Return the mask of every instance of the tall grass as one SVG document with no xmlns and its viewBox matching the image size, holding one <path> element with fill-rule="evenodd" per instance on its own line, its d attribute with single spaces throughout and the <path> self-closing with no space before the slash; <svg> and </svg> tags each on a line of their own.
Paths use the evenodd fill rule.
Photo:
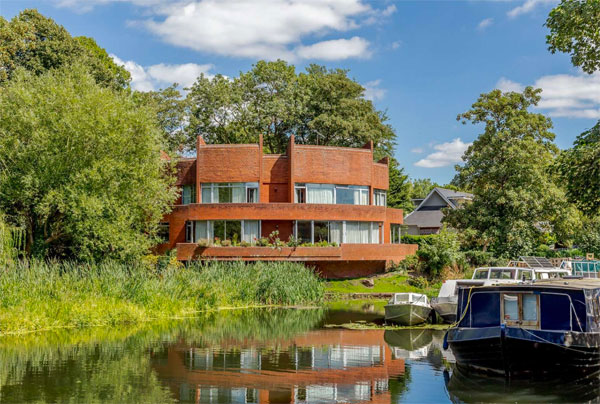
<svg viewBox="0 0 600 404">
<path fill-rule="evenodd" d="M 16 261 L 6 266 L 0 273 L 0 333 L 14 333 L 63 327 L 75 327 L 140 323 L 145 321 L 194 315 L 200 311 L 221 307 L 241 307 L 257 305 L 295 305 L 319 302 L 323 295 L 323 284 L 311 270 L 297 263 L 266 263 L 246 264 L 242 262 L 221 262 L 199 263 L 180 268 L 170 268 L 160 271 L 154 271 L 140 263 L 128 265 L 114 262 L 95 264 L 81 264 L 72 262 Z"/>
<path fill-rule="evenodd" d="M 24 242 L 24 231 L 13 227 L 7 224 L 2 213 L 0 213 L 0 265 L 6 265 L 11 263 L 18 258 L 19 251 L 23 248 Z"/>
</svg>

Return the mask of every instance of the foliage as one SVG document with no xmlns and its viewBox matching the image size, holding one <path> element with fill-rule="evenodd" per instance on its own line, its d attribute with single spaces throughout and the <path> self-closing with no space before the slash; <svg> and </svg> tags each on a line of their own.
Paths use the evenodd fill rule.
<svg viewBox="0 0 600 404">
<path fill-rule="evenodd" d="M 286 305 L 316 302 L 322 298 L 324 286 L 312 270 L 300 264 L 286 262 L 278 263 L 259 263 L 248 265 L 242 262 L 227 262 L 195 263 L 186 267 L 165 266 L 159 271 L 149 268 L 147 263 L 122 264 L 114 262 L 83 265 L 68 261 L 49 262 L 35 261 L 17 262 L 6 267 L 0 280 L 0 332 L 20 332 L 61 327 L 74 327 L 142 322 L 151 320 L 193 315 L 201 310 L 227 306 L 231 307 L 264 304 L 275 304 Z"/>
<path fill-rule="evenodd" d="M 443 228 L 437 236 L 430 239 L 430 243 L 423 243 L 417 251 L 417 256 L 421 262 L 420 265 L 424 273 L 428 274 L 432 278 L 439 276 L 444 268 L 455 266 L 462 257 L 459 251 L 460 247 L 457 234 L 448 230 Z"/>
<path fill-rule="evenodd" d="M 492 266 L 501 266 L 506 264 L 506 260 L 501 260 L 493 256 L 491 252 L 476 250 L 468 250 L 463 252 L 464 257 L 466 261 L 471 267 Z"/>
<path fill-rule="evenodd" d="M 554 258 L 565 258 L 569 257 L 573 258 L 578 257 L 585 257 L 585 253 L 579 249 L 552 249 L 547 245 L 539 245 L 534 252 L 534 255 L 539 257 Z"/>
<path fill-rule="evenodd" d="M 568 206 L 563 193 L 554 183 L 548 173 L 558 149 L 553 143 L 554 134 L 550 132 L 552 121 L 543 115 L 529 112 L 528 108 L 539 103 L 541 90 L 527 87 L 523 93 L 494 91 L 481 95 L 471 110 L 459 115 L 457 119 L 475 124 L 485 123 L 485 130 L 466 151 L 463 157 L 466 163 L 462 166 L 456 166 L 457 174 L 453 181 L 457 186 L 472 189 L 475 198 L 461 209 L 447 211 L 443 222 L 460 231 L 474 229 L 485 250 L 488 246 L 498 257 L 512 257 L 529 253 L 535 248 L 542 227 L 548 227 L 564 219 Z"/>
<path fill-rule="evenodd" d="M 18 14 L 10 22 L 0 17 L 0 84 L 12 78 L 18 68 L 23 68 L 37 75 L 43 74 L 52 69 L 62 68 L 78 63 L 86 67 L 99 85 L 115 89 L 129 88 L 130 74 L 124 67 L 116 65 L 104 49 L 100 48 L 92 38 L 83 37 L 73 38 L 64 28 L 49 18 L 45 17 L 35 10 L 27 9 Z"/>
<path fill-rule="evenodd" d="M 596 257 L 600 257 L 600 215 L 595 217 L 585 219 L 581 230 L 578 234 L 578 236 L 576 239 L 576 243 L 580 250 L 586 253 L 594 253 Z"/>
<path fill-rule="evenodd" d="M 115 92 L 98 86 L 84 68 L 77 65 L 37 75 L 21 70 L 16 72 L 0 93 L 0 210 L 4 211 L 9 222 L 23 227 L 27 232 L 26 252 L 38 256 L 70 257 L 84 260 L 114 258 L 127 259 L 142 256 L 154 244 L 157 225 L 169 208 L 176 195 L 166 161 L 160 159 L 161 141 L 150 111 L 136 106 L 131 97 L 123 92 Z"/>
<path fill-rule="evenodd" d="M 23 248 L 24 235 L 22 230 L 8 225 L 4 219 L 4 215 L 0 213 L 0 266 L 8 265 L 18 258 L 19 254 Z"/>
<path fill-rule="evenodd" d="M 428 178 L 424 178 L 422 179 L 415 179 L 411 181 L 411 198 L 416 199 L 424 199 L 434 188 L 439 186 L 438 184 L 433 182 Z"/>
<path fill-rule="evenodd" d="M 411 285 L 408 280 L 410 277 L 406 275 L 397 273 L 392 273 L 374 277 L 367 278 L 374 281 L 374 287 L 366 287 L 362 282 L 365 278 L 338 280 L 331 280 L 327 282 L 326 288 L 326 292 L 338 294 L 365 293 L 396 293 L 409 292 L 424 293 L 431 297 L 437 296 L 439 289 L 439 285 L 432 285 L 428 283 L 427 288 L 421 288 Z"/>
<path fill-rule="evenodd" d="M 551 11 L 545 25 L 550 29 L 550 34 L 546 38 L 550 50 L 553 54 L 558 51 L 570 54 L 572 64 L 581 68 L 590 75 L 600 68 L 600 29 L 600 2 L 596 0 L 562 0 L 560 4 Z"/>
<path fill-rule="evenodd" d="M 427 279 L 423 277 L 419 276 L 415 277 L 410 277 L 407 279 L 407 283 L 412 286 L 416 287 L 420 289 L 424 289 L 428 287 L 429 283 Z"/>
<path fill-rule="evenodd" d="M 398 161 L 393 158 L 389 158 L 389 189 L 387 197 L 387 206 L 392 208 L 403 209 L 405 213 L 409 213 L 414 209 L 414 205 L 411 199 L 411 184 L 408 178 L 408 175 L 404 173 L 404 169 L 400 167 Z"/>
<path fill-rule="evenodd" d="M 438 237 L 436 234 L 426 235 L 412 235 L 406 234 L 401 236 L 401 242 L 404 244 L 416 244 L 420 247 L 419 248 L 423 245 L 428 244 L 430 244 L 432 240 Z"/>
<path fill-rule="evenodd" d="M 562 152 L 557 162 L 557 169 L 566 188 L 568 199 L 578 207 L 583 212 L 594 215 L 600 212 L 600 122 L 589 130 L 584 132 L 577 137 L 572 148 Z"/>
<path fill-rule="evenodd" d="M 165 146 L 172 153 L 185 151 L 185 141 L 186 143 L 185 131 L 188 114 L 189 114 L 187 101 L 177 89 L 177 83 L 158 91 L 138 92 L 134 92 L 134 97 L 137 102 L 150 108 L 153 110 L 157 118 L 158 125 L 163 134 Z"/>
<path fill-rule="evenodd" d="M 202 135 L 207 143 L 257 143 L 259 134 L 264 134 L 265 150 L 270 153 L 280 153 L 285 152 L 290 134 L 295 134 L 297 143 L 360 147 L 371 140 L 380 155 L 391 155 L 395 134 L 387 122 L 388 118 L 386 114 L 375 109 L 372 103 L 364 98 L 364 87 L 347 76 L 347 71 L 339 69 L 329 70 L 322 66 L 310 65 L 304 73 L 297 74 L 294 66 L 279 60 L 274 62 L 258 61 L 251 70 L 233 78 L 218 75 L 212 78 L 201 75 L 191 88 L 188 96 L 191 112 L 187 145 L 188 149 L 194 149 L 197 135 Z"/>
</svg>

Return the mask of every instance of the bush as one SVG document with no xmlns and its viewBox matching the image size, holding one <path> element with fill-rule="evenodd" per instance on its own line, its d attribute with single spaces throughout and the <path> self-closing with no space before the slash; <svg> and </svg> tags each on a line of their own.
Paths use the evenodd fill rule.
<svg viewBox="0 0 600 404">
<path fill-rule="evenodd" d="M 425 244 L 429 244 L 439 235 L 435 234 L 431 234 L 433 235 L 403 235 L 401 238 L 401 242 L 405 244 L 416 244 L 420 247 Z"/>
<path fill-rule="evenodd" d="M 487 252 L 476 250 L 470 250 L 463 253 L 467 263 L 471 266 L 475 267 L 488 266 L 498 266 L 502 265 L 499 259 L 495 257 L 491 252 Z"/>
<path fill-rule="evenodd" d="M 232 242 L 233 241 L 225 239 L 227 240 L 222 240 L 221 242 L 221 246 L 226 247 L 228 247 L 232 245 Z"/>
<path fill-rule="evenodd" d="M 426 289 L 429 285 L 429 283 L 427 279 L 419 276 L 420 277 L 410 277 L 407 279 L 407 283 L 412 286 L 422 289 Z"/>
<path fill-rule="evenodd" d="M 419 248 L 417 255 L 421 262 L 421 267 L 426 274 L 433 278 L 438 276 L 445 267 L 455 267 L 462 256 L 459 250 L 459 244 L 457 234 L 443 229 L 439 234 L 429 239 L 428 243 L 423 243 Z"/>
</svg>

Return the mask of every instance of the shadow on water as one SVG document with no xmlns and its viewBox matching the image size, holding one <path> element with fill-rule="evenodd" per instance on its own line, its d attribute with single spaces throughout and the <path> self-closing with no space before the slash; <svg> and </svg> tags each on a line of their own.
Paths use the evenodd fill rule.
<svg viewBox="0 0 600 404">
<path fill-rule="evenodd" d="M 519 379 L 508 380 L 503 377 L 484 375 L 466 371 L 454 365 L 451 371 L 445 371 L 444 376 L 451 400 L 456 403 L 469 402 L 520 402 L 529 403 L 533 402 L 548 403 L 565 402 L 569 403 L 578 402 L 600 402 L 600 372 L 583 376 L 577 376 L 565 374 L 554 378 L 541 380 Z"/>
</svg>

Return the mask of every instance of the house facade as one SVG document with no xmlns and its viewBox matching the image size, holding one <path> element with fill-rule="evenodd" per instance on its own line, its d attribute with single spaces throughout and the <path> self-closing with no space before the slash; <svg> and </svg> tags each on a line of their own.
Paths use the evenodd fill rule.
<svg viewBox="0 0 600 404">
<path fill-rule="evenodd" d="M 407 234 L 414 235 L 438 234 L 442 226 L 443 213 L 442 209 L 448 208 L 451 209 L 456 209 L 466 202 L 472 200 L 473 195 L 468 193 L 455 191 L 443 188 L 436 187 L 423 199 L 413 200 L 417 206 L 414 211 L 407 215 L 404 219 L 404 223 L 407 229 Z"/>
<path fill-rule="evenodd" d="M 307 145 L 297 145 L 291 136 L 286 154 L 264 154 L 262 136 L 258 144 L 230 144 L 208 145 L 198 137 L 196 158 L 181 159 L 177 164 L 177 184 L 181 189 L 181 195 L 171 213 L 165 217 L 163 225 L 165 240 L 162 250 L 176 248 L 178 260 L 206 259 L 259 261 L 257 260 L 286 260 L 303 262 L 316 267 L 326 277 L 360 276 L 383 271 L 389 265 L 417 251 L 415 245 L 400 244 L 399 229 L 403 222 L 403 211 L 385 207 L 389 185 L 387 159 L 374 163 L 372 143 L 362 148 L 349 148 Z M 286 247 L 260 247 L 256 245 L 260 238 L 276 235 L 283 241 L 293 239 L 308 246 Z M 210 245 L 216 240 L 229 240 L 227 247 Z M 324 241 L 333 246 L 323 247 L 310 246 Z"/>
</svg>

